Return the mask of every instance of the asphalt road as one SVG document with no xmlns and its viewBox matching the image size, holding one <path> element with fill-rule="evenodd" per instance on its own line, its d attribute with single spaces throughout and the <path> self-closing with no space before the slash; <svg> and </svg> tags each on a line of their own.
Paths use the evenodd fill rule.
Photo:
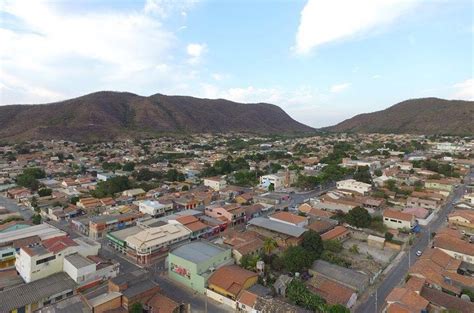
<svg viewBox="0 0 474 313">
<path fill-rule="evenodd" d="M 33 215 L 33 211 L 26 207 L 22 206 L 21 206 L 14 200 L 7 198 L 3 196 L 0 196 L 0 206 L 2 206 L 12 212 L 19 212 L 21 215 L 25 220 L 30 220 Z"/>
<path fill-rule="evenodd" d="M 453 194 L 448 200 L 446 205 L 438 212 L 438 216 L 428 225 L 424 227 L 415 240 L 414 243 L 401 259 L 388 274 L 377 288 L 376 292 L 371 295 L 366 301 L 358 306 L 355 311 L 357 313 L 381 312 L 384 306 L 385 299 L 392 290 L 394 288 L 405 278 L 409 268 L 416 260 L 416 253 L 418 250 L 422 251 L 429 246 L 430 240 L 430 234 L 437 231 L 446 221 L 447 216 L 453 209 L 455 203 L 461 198 L 465 191 L 465 185 L 461 185 L 455 190 Z M 474 173 L 470 173 L 470 179 L 474 178 Z"/>
</svg>

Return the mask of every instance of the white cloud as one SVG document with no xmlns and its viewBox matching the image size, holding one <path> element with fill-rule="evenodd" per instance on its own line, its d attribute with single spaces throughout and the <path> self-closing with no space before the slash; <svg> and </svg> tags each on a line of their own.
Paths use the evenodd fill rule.
<svg viewBox="0 0 474 313">
<path fill-rule="evenodd" d="M 457 99 L 474 101 L 474 79 L 470 78 L 472 79 L 467 79 L 466 81 L 455 84 L 453 87 L 455 89 L 455 93 L 453 94 L 453 98 Z"/>
<path fill-rule="evenodd" d="M 182 17 L 187 17 L 187 12 L 185 11 L 192 8 L 199 0 L 181 0 L 177 1 L 173 0 L 146 0 L 145 2 L 144 9 L 145 13 L 150 14 L 155 14 L 163 18 L 168 17 L 171 13 L 175 12 L 179 12 Z"/>
<path fill-rule="evenodd" d="M 66 11 L 53 1 L 1 1 L 0 10 L 15 17 L 19 27 L 0 25 L 0 41 L 2 45 L 0 52 L 1 69 L 4 74 L 0 78 L 0 84 L 9 90 L 8 96 L 2 95 L 0 104 L 32 102 L 36 103 L 70 97 L 97 90 L 125 90 L 145 94 L 151 91 L 172 92 L 184 83 L 184 80 L 195 79 L 186 62 L 175 59 L 173 51 L 179 47 L 175 34 L 165 28 L 159 16 L 147 12 L 146 8 L 126 11 L 108 10 L 80 12 Z M 197 52 L 191 48 L 191 53 L 202 54 L 203 50 Z"/>
<path fill-rule="evenodd" d="M 207 52 L 207 45 L 205 44 L 195 43 L 187 44 L 186 51 L 190 58 L 189 57 L 189 62 L 192 64 L 200 63 L 199 62 L 204 53 Z"/>
<path fill-rule="evenodd" d="M 376 74 L 372 76 L 372 79 L 380 79 L 382 76 L 380 74 Z"/>
<path fill-rule="evenodd" d="M 345 82 L 347 83 L 336 84 L 331 86 L 330 88 L 330 92 L 333 93 L 337 93 L 341 92 L 345 90 L 351 86 L 351 83 Z"/>
<path fill-rule="evenodd" d="M 381 27 L 390 23 L 414 7 L 421 0 L 359 0 L 355 1 L 351 0 L 309 0 L 301 12 L 301 17 L 299 27 L 296 36 L 295 52 L 299 54 L 306 54 L 316 47 L 331 42 L 349 38 Z"/>
</svg>

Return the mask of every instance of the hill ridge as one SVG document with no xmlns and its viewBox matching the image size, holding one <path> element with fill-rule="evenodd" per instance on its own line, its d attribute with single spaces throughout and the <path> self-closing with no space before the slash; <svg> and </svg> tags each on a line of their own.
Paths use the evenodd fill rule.
<svg viewBox="0 0 474 313">
<path fill-rule="evenodd" d="M 43 139 L 65 139 L 75 141 L 113 140 L 123 138 L 139 138 L 155 136 L 166 133 L 219 133 L 242 132 L 262 134 L 312 132 L 316 130 L 294 120 L 282 109 L 276 105 L 264 103 L 240 103 L 222 99 L 204 99 L 187 96 L 155 94 L 150 96 L 141 96 L 130 92 L 99 91 L 74 98 L 47 104 L 14 105 L 0 106 L 0 140 L 9 141 Z"/>
<path fill-rule="evenodd" d="M 333 126 L 324 128 L 324 130 L 334 132 L 386 133 L 403 133 L 424 134 L 428 135 L 435 134 L 469 135 L 474 133 L 474 101 L 456 100 L 449 100 L 433 97 L 419 98 L 406 100 L 393 105 L 383 110 L 370 113 L 362 113 L 341 122 Z"/>
</svg>

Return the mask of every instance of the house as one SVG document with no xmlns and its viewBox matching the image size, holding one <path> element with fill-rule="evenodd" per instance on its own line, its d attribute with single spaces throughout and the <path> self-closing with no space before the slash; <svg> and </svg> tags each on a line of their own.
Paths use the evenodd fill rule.
<svg viewBox="0 0 474 313">
<path fill-rule="evenodd" d="M 354 290 L 359 293 L 361 293 L 365 291 L 369 284 L 369 279 L 368 275 L 351 269 L 346 268 L 333 264 L 327 262 L 322 260 L 316 260 L 308 272 L 317 278 L 320 277 L 334 281 Z"/>
<path fill-rule="evenodd" d="M 79 286 L 81 288 L 87 288 L 98 284 L 101 282 L 117 276 L 119 272 L 119 263 L 104 260 L 97 256 L 90 256 L 86 257 L 80 254 L 76 253 L 65 257 L 63 262 L 63 271 L 69 275 Z"/>
<path fill-rule="evenodd" d="M 458 271 L 462 265 L 462 261 L 454 258 L 442 250 L 437 248 L 427 249 L 417 260 L 409 269 L 409 275 L 424 279 L 427 286 L 457 295 L 461 294 L 462 289 L 472 289 L 474 285 L 474 278 L 472 277 L 459 274 Z"/>
<path fill-rule="evenodd" d="M 253 230 L 258 233 L 262 236 L 266 238 L 273 238 L 277 242 L 278 246 L 283 247 L 287 247 L 293 245 L 298 245 L 302 242 L 303 235 L 307 230 L 307 229 L 300 227 L 261 217 L 252 219 L 248 223 L 248 230 Z"/>
<path fill-rule="evenodd" d="M 126 190 L 122 192 L 122 196 L 129 197 L 138 198 L 136 197 L 145 196 L 146 194 L 146 192 L 141 188 L 134 188 L 136 189 L 132 189 Z"/>
<path fill-rule="evenodd" d="M 209 277 L 208 282 L 208 289 L 213 292 L 233 300 L 236 300 L 241 291 L 245 290 L 257 283 L 258 274 L 248 270 L 242 268 L 236 265 L 230 265 L 226 266 L 223 266 L 219 268 Z M 211 293 L 208 293 L 208 297 Z"/>
<path fill-rule="evenodd" d="M 321 235 L 321 239 L 324 241 L 333 240 L 343 241 L 349 238 L 350 238 L 351 232 L 346 227 L 342 226 L 337 226 L 332 229 L 326 232 Z"/>
<path fill-rule="evenodd" d="M 469 233 L 474 235 L 474 211 L 472 210 L 455 210 L 455 211 L 448 215 L 448 221 L 450 225 L 458 226 L 468 231 Z"/>
<path fill-rule="evenodd" d="M 192 215 L 187 215 L 189 216 L 182 216 L 178 217 L 174 220 L 169 220 L 169 224 L 178 223 L 184 226 L 191 231 L 191 235 L 190 236 L 191 240 L 197 239 L 206 236 L 210 230 L 210 226 L 207 225 L 200 221 L 199 219 Z"/>
<path fill-rule="evenodd" d="M 456 180 L 446 179 L 433 179 L 429 180 L 425 180 L 425 188 L 449 192 L 449 193 L 453 191 L 455 185 L 459 183 L 460 182 Z"/>
<path fill-rule="evenodd" d="M 145 200 L 139 202 L 139 211 L 144 214 L 148 214 L 154 217 L 160 216 L 166 214 L 166 212 L 170 211 L 174 208 L 173 207 L 172 203 L 166 205 L 155 200 Z"/>
<path fill-rule="evenodd" d="M 103 238 L 108 232 L 125 228 L 134 225 L 139 217 L 142 215 L 134 213 L 126 213 L 124 214 L 102 215 L 93 217 L 87 221 L 87 225 L 83 225 L 88 229 L 85 229 L 81 226 L 80 226 L 78 221 L 74 220 L 71 221 L 72 224 L 77 226 L 78 230 L 79 230 L 87 235 L 92 239 Z"/>
<path fill-rule="evenodd" d="M 429 302 L 421 296 L 416 292 L 410 289 L 402 287 L 395 287 L 390 293 L 387 297 L 386 301 L 388 305 L 387 308 L 387 313 L 403 312 L 412 313 L 416 313 L 423 312 L 427 311 L 427 309 Z"/>
<path fill-rule="evenodd" d="M 336 281 L 328 279 L 324 277 L 314 277 L 310 279 L 308 284 L 309 290 L 316 294 L 325 299 L 328 304 L 333 305 L 339 304 L 345 307 L 350 308 L 354 306 L 357 300 L 357 293 L 352 289 Z"/>
<path fill-rule="evenodd" d="M 232 204 L 220 205 L 210 205 L 205 208 L 205 214 L 211 217 L 218 218 L 224 218 L 232 225 L 244 223 L 246 219 L 245 210 L 241 206 L 237 204 Z"/>
<path fill-rule="evenodd" d="M 322 234 L 332 229 L 337 225 L 337 221 L 335 221 L 328 219 L 316 219 L 315 221 L 309 224 L 306 228 L 315 232 L 321 235 Z"/>
<path fill-rule="evenodd" d="M 246 192 L 248 193 L 245 193 L 235 196 L 235 201 L 240 204 L 249 204 L 252 202 L 255 195 L 255 194 L 251 192 Z"/>
<path fill-rule="evenodd" d="M 216 191 L 219 191 L 225 188 L 227 184 L 226 185 L 226 181 L 224 178 L 216 176 L 217 177 L 212 177 L 204 178 L 204 186 L 210 187 L 211 188 Z"/>
<path fill-rule="evenodd" d="M 470 313 L 474 312 L 474 302 L 469 302 L 459 297 L 454 296 L 436 289 L 427 287 L 423 287 L 421 291 L 420 295 L 429 302 L 428 308 L 430 312 L 442 312 L 446 311 L 451 310 L 455 312 L 466 313 Z"/>
<path fill-rule="evenodd" d="M 132 272 L 126 273 L 108 280 L 108 292 L 105 296 L 105 298 L 110 301 L 113 297 L 113 305 L 107 305 L 108 308 L 100 312 L 113 309 L 119 309 L 123 308 L 127 313 L 130 309 L 131 305 L 138 302 L 144 305 L 159 293 L 160 289 L 159 285 L 149 278 L 147 271 L 139 269 Z M 93 302 L 106 304 L 108 302 L 100 298 Z M 116 300 L 118 294 L 120 301 Z M 100 299 L 102 301 L 96 301 Z"/>
<path fill-rule="evenodd" d="M 18 272 L 25 282 L 29 283 L 36 280 L 41 279 L 56 273 L 63 271 L 64 256 L 65 257 L 78 251 L 78 244 L 70 238 L 66 236 L 43 240 L 40 244 L 34 244 L 27 246 L 20 247 L 15 265 Z"/>
<path fill-rule="evenodd" d="M 407 207 L 412 208 L 422 208 L 430 210 L 435 210 L 439 209 L 440 204 L 439 201 L 432 199 L 423 198 L 419 197 L 408 197 L 406 203 Z"/>
<path fill-rule="evenodd" d="M 58 302 L 75 294 L 76 288 L 76 283 L 65 273 L 60 272 L 49 276 L 26 284 L 22 284 L 0 292 L 0 312 L 32 312 L 50 304 Z"/>
<path fill-rule="evenodd" d="M 27 283 L 43 278 L 62 271 L 67 272 L 65 268 L 71 268 L 78 264 L 84 265 L 86 261 L 73 264 L 66 260 L 67 257 L 74 254 L 79 254 L 83 257 L 97 255 L 100 245 L 99 243 L 81 238 L 72 239 L 66 236 L 61 236 L 44 240 L 40 242 L 23 246 L 19 249 L 15 265 L 17 271 L 23 279 Z M 105 276 L 113 276 L 114 269 L 112 267 L 98 273 L 96 265 L 92 266 L 92 262 L 88 261 L 90 267 L 78 270 L 81 274 L 82 279 L 76 282 L 80 285 L 91 282 L 91 280 L 95 279 L 102 274 Z M 92 274 L 97 276 L 91 277 L 91 267 L 93 267 Z M 114 267 L 118 272 L 118 265 Z M 77 256 L 75 260 L 80 259 Z"/>
<path fill-rule="evenodd" d="M 20 187 L 18 188 L 13 188 L 8 190 L 7 193 L 7 197 L 20 201 L 21 199 L 25 199 L 31 197 L 32 195 L 30 190 L 26 188 L 22 188 Z"/>
<path fill-rule="evenodd" d="M 411 229 L 416 225 L 415 222 L 416 222 L 415 217 L 411 214 L 404 213 L 402 212 L 389 209 L 386 209 L 383 214 L 383 222 L 388 228 L 393 229 Z"/>
<path fill-rule="evenodd" d="M 235 232 L 231 234 L 226 236 L 224 240 L 224 244 L 229 245 L 232 249 L 232 255 L 237 264 L 241 264 L 240 263 L 241 258 L 245 255 L 259 255 L 263 250 L 263 241 L 259 238 L 258 233 L 251 231 L 247 231 L 243 232 Z"/>
<path fill-rule="evenodd" d="M 283 211 L 280 211 L 269 216 L 269 219 L 275 221 L 299 227 L 304 227 L 308 225 L 308 218 Z"/>
<path fill-rule="evenodd" d="M 346 180 L 338 181 L 336 184 L 336 188 L 339 190 L 344 190 L 353 191 L 358 193 L 364 195 L 368 194 L 372 189 L 372 186 L 369 184 L 357 181 L 353 179 L 348 179 Z"/>
<path fill-rule="evenodd" d="M 270 189 L 272 185 L 274 190 L 277 190 L 288 187 L 295 182 L 297 177 L 294 171 L 284 170 L 286 171 L 280 171 L 274 174 L 264 175 L 260 177 L 260 187 L 266 189 Z"/>
<path fill-rule="evenodd" d="M 178 313 L 182 312 L 181 309 L 184 304 L 180 304 L 166 296 L 162 294 L 158 293 L 149 300 L 146 303 L 146 307 L 148 311 L 149 312 L 154 313 L 152 312 L 165 313 Z"/>
<path fill-rule="evenodd" d="M 197 241 L 185 244 L 174 249 L 169 253 L 167 261 L 168 266 L 168 274 L 171 279 L 184 285 L 204 295 L 206 289 L 209 276 L 217 269 L 222 266 L 227 264 L 232 263 L 231 249 L 222 247 L 213 243 L 204 241 Z"/>
<path fill-rule="evenodd" d="M 102 204 L 99 199 L 88 197 L 90 198 L 81 198 L 76 204 L 76 206 L 82 209 L 87 212 L 89 212 L 99 208 L 103 205 Z"/>
<path fill-rule="evenodd" d="M 440 249 L 452 257 L 463 261 L 474 265 L 474 245 L 468 242 L 450 235 L 446 234 L 437 234 L 433 241 L 433 246 Z"/>
</svg>

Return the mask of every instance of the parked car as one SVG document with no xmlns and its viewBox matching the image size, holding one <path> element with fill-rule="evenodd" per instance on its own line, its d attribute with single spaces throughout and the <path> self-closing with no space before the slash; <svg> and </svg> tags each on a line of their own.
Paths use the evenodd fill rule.
<svg viewBox="0 0 474 313">
<path fill-rule="evenodd" d="M 418 257 L 422 255 L 422 251 L 418 250 L 416 253 L 416 254 Z"/>
</svg>

